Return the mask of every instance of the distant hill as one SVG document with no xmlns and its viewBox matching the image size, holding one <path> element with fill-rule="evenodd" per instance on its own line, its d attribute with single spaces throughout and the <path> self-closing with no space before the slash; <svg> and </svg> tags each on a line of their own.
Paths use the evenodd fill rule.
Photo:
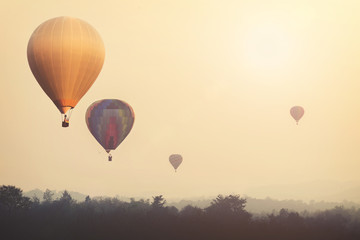
<svg viewBox="0 0 360 240">
<path fill-rule="evenodd" d="M 300 199 L 307 202 L 314 201 L 321 201 L 325 200 L 327 201 L 336 202 L 351 201 L 356 203 L 360 203 L 360 182 L 351 181 L 345 182 L 318 180 L 319 181 L 314 181 L 295 184 L 280 184 L 266 185 L 255 187 L 250 188 L 245 191 L 247 195 L 252 196 L 258 198 L 265 198 L 269 197 L 277 199 Z"/>
<path fill-rule="evenodd" d="M 337 206 L 342 206 L 346 208 L 350 208 L 354 207 L 356 208 L 360 208 L 360 204 L 352 202 L 347 201 L 337 202 L 313 201 L 307 203 L 300 200 L 278 200 L 269 198 L 263 199 L 259 199 L 247 197 L 247 204 L 246 208 L 249 212 L 261 214 L 262 213 L 270 213 L 274 211 L 277 212 L 282 208 L 301 213 L 305 211 L 310 212 L 321 211 L 333 208 Z"/>
<path fill-rule="evenodd" d="M 35 189 L 27 192 L 24 192 L 23 195 L 31 198 L 35 196 L 36 197 L 40 199 L 41 202 L 43 199 L 43 197 L 44 191 L 43 191 L 39 189 Z M 68 191 L 72 198 L 78 202 L 85 201 L 85 199 L 87 195 L 85 195 L 81 193 L 72 191 Z M 53 198 L 53 200 L 59 199 L 62 195 L 64 191 L 49 190 L 53 193 L 54 193 Z"/>
</svg>

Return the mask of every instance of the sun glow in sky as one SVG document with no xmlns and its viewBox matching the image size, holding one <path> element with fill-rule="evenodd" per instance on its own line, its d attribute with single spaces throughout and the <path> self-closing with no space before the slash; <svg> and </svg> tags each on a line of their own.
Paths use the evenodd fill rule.
<svg viewBox="0 0 360 240">
<path fill-rule="evenodd" d="M 265 22 L 262 22 L 249 29 L 249 32 L 245 32 L 244 37 L 244 43 L 243 50 L 242 54 L 245 54 L 248 60 L 253 67 L 257 69 L 268 68 L 279 68 L 284 67 L 291 54 L 290 51 L 291 43 L 285 31 L 281 29 L 281 26 L 276 25 Z"/>
</svg>

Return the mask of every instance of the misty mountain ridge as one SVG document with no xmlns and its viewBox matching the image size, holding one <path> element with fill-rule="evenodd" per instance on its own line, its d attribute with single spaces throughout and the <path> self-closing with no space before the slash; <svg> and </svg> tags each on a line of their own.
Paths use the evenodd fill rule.
<svg viewBox="0 0 360 240">
<path fill-rule="evenodd" d="M 34 189 L 23 193 L 24 196 L 31 197 L 29 198 L 35 197 L 39 198 L 41 202 L 43 199 L 43 195 L 45 191 L 43 191 L 39 189 Z M 85 199 L 87 195 L 77 192 L 73 191 L 69 191 L 67 190 L 73 199 L 80 202 L 85 201 Z M 53 197 L 53 200 L 60 199 L 64 191 L 60 191 L 52 190 L 48 189 L 55 195 L 51 196 Z"/>
<path fill-rule="evenodd" d="M 316 201 L 320 202 L 324 201 L 331 202 L 342 202 L 351 201 L 356 203 L 360 203 L 360 182 L 354 181 L 345 181 L 343 182 L 327 180 L 319 180 L 315 181 L 293 184 L 280 184 L 266 185 L 255 187 L 250 188 L 245 191 L 247 195 L 251 196 L 255 196 L 258 198 L 265 198 L 269 197 L 277 199 L 295 199 L 304 201 L 309 202 Z"/>
</svg>

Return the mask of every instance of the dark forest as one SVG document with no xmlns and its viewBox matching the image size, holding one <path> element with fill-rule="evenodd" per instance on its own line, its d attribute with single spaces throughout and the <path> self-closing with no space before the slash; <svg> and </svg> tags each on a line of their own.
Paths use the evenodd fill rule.
<svg viewBox="0 0 360 240">
<path fill-rule="evenodd" d="M 66 190 L 61 197 L 53 200 L 53 194 L 49 189 L 44 193 L 42 199 L 35 197 L 31 198 L 23 196 L 22 190 L 14 186 L 8 186 L 2 185 L 0 189 L 0 224 L 1 232 L 0 239 L 48 239 L 55 240 L 88 239 L 104 239 L 108 240 L 117 239 L 160 239 L 173 240 L 230 239 L 265 240 L 272 239 L 283 240 L 333 240 L 360 239 L 360 209 L 353 208 L 349 209 L 339 206 L 332 209 L 309 214 L 282 209 L 279 212 L 256 217 L 246 210 L 246 199 L 236 195 L 218 195 L 205 209 L 189 205 L 179 210 L 175 207 L 166 205 L 166 200 L 162 195 L 153 196 L 151 200 L 138 200 L 132 199 L 128 202 L 114 198 L 92 199 L 88 196 L 84 202 L 76 202 Z"/>
</svg>

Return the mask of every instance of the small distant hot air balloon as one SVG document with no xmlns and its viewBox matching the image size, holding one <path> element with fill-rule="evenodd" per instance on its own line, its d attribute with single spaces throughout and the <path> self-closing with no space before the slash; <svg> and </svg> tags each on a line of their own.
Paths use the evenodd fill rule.
<svg viewBox="0 0 360 240">
<path fill-rule="evenodd" d="M 174 167 L 175 171 L 175 173 L 177 169 L 182 162 L 183 159 L 181 155 L 179 154 L 173 154 L 169 156 L 169 160 L 173 167 Z"/>
<path fill-rule="evenodd" d="M 296 120 L 296 124 L 298 124 L 298 122 L 302 117 L 304 114 L 304 109 L 300 106 L 295 106 L 291 108 L 290 111 L 291 116 Z"/>
<path fill-rule="evenodd" d="M 79 19 L 70 17 L 58 17 L 46 21 L 37 27 L 30 37 L 27 48 L 27 56 L 29 65 L 32 72 L 37 81 L 43 90 L 54 103 L 61 113 L 63 120 L 63 127 L 69 126 L 69 118 L 72 110 L 92 85 L 101 71 L 104 62 L 105 52 L 103 41 L 97 31 L 89 24 Z"/>
<path fill-rule="evenodd" d="M 111 150 L 115 150 L 119 145 L 127 136 L 131 130 L 133 126 L 135 118 L 133 109 L 130 105 L 123 101 L 115 99 L 103 99 L 95 102 L 88 107 L 85 118 L 88 128 L 91 133 L 99 143 L 105 150 L 109 155 L 109 161 L 111 161 L 112 157 L 110 153 Z"/>
</svg>

